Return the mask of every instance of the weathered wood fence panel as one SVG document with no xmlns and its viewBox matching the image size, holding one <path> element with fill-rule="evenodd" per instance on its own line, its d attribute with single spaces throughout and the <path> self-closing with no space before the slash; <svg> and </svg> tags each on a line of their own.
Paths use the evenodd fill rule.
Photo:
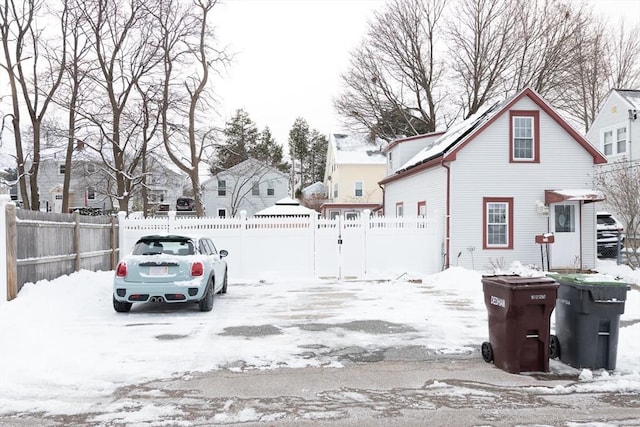
<svg viewBox="0 0 640 427">
<path fill-rule="evenodd" d="M 4 208 L 6 219 L 5 227 L 7 260 L 6 265 L 7 300 L 14 298 L 25 283 L 53 279 L 83 269 L 94 270 L 113 270 L 117 262 L 118 254 L 118 223 L 116 218 L 107 216 L 84 216 L 77 213 L 65 214 L 42 212 L 19 209 L 9 203 Z"/>
</svg>

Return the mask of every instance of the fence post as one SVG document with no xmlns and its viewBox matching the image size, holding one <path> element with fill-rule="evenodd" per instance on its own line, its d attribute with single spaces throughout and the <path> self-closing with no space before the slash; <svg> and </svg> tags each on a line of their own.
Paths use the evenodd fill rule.
<svg viewBox="0 0 640 427">
<path fill-rule="evenodd" d="M 371 210 L 365 208 L 361 213 L 362 240 L 362 247 L 361 251 L 363 255 L 362 265 L 363 267 L 363 278 L 368 272 L 368 261 L 367 240 L 367 236 L 369 229 L 369 225 L 371 213 Z"/>
<path fill-rule="evenodd" d="M 239 266 L 239 271 L 245 271 L 244 267 L 245 259 L 245 244 L 247 232 L 248 223 L 247 222 L 247 210 L 240 210 L 240 226 L 239 228 L 240 234 L 239 238 L 241 250 Z"/>
<path fill-rule="evenodd" d="M 126 251 L 123 247 L 125 243 L 125 228 L 126 230 L 125 224 L 127 212 L 119 211 L 118 214 L 118 234 L 119 240 L 118 238 L 119 254 L 119 260 L 121 260 L 124 255 Z"/>
<path fill-rule="evenodd" d="M 80 212 L 76 211 L 73 213 L 74 225 L 73 238 L 73 242 L 75 254 L 74 271 L 79 271 L 81 266 L 81 261 L 80 238 L 80 222 L 79 213 Z"/>
<path fill-rule="evenodd" d="M 167 215 L 168 220 L 167 233 L 171 234 L 175 233 L 174 227 L 175 229 L 176 225 L 176 211 L 169 211 Z"/>
<path fill-rule="evenodd" d="M 6 234 L 6 242 L 5 246 L 6 254 L 6 274 L 3 276 L 6 277 L 6 285 L 4 288 L 6 291 L 6 301 L 10 301 L 17 297 L 18 290 L 17 267 L 17 234 L 16 211 L 15 205 L 11 203 L 3 205 L 2 210 L 6 215 L 5 221 L 2 222 L 5 226 Z M 4 199 L 0 205 L 5 203 Z"/>
<path fill-rule="evenodd" d="M 110 245 L 111 249 L 110 262 L 110 269 L 115 270 L 117 264 L 116 251 L 117 247 L 116 230 L 116 220 L 112 215 L 110 222 L 111 222 L 110 235 Z"/>
<path fill-rule="evenodd" d="M 310 240 L 310 244 L 308 249 L 308 253 L 311 254 L 308 263 L 308 272 L 310 269 L 311 277 L 316 277 L 316 240 L 318 225 L 317 226 L 319 214 L 314 212 L 309 215 L 309 219 L 310 235 L 309 233 Z"/>
<path fill-rule="evenodd" d="M 6 243 L 0 246 L 0 260 L 4 259 L 7 260 L 7 250 L 8 244 L 7 223 L 6 208 L 11 198 L 6 194 L 2 194 L 0 197 L 0 235 Z M 8 288 L 7 261 L 4 262 L 0 261 L 0 307 L 3 302 L 8 300 Z"/>
</svg>

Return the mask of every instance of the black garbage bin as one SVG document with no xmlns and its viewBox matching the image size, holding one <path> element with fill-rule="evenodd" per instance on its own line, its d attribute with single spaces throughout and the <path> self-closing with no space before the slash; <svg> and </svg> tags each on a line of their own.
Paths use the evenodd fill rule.
<svg viewBox="0 0 640 427">
<path fill-rule="evenodd" d="M 556 348 L 552 357 L 558 357 L 564 363 L 577 368 L 601 369 L 614 370 L 616 365 L 620 315 L 624 312 L 627 291 L 631 287 L 626 283 L 616 281 L 603 275 L 585 274 L 550 274 L 559 284 L 555 316 L 555 335 L 552 340 L 557 339 Z"/>
<path fill-rule="evenodd" d="M 555 306 L 558 285 L 555 280 L 547 277 L 524 277 L 517 275 L 496 275 L 482 277 L 485 302 L 488 312 L 489 342 L 482 343 L 482 357 L 487 362 L 493 362 L 499 368 L 511 373 L 530 372 L 547 372 L 549 367 L 550 316 Z"/>
</svg>

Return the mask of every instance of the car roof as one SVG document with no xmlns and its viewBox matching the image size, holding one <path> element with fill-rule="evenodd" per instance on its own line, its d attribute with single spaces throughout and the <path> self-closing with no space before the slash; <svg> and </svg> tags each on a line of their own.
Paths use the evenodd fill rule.
<svg viewBox="0 0 640 427">
<path fill-rule="evenodd" d="M 148 235 L 139 237 L 138 242 L 143 241 L 151 241 L 155 240 L 170 241 L 197 240 L 198 240 L 198 237 L 181 235 Z"/>
</svg>

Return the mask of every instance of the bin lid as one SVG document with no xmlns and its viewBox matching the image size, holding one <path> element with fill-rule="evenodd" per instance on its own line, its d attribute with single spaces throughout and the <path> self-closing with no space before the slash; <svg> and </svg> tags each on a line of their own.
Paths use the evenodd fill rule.
<svg viewBox="0 0 640 427">
<path fill-rule="evenodd" d="M 557 282 L 552 278 L 543 276 L 537 277 L 525 277 L 518 275 L 486 275 L 482 277 L 482 282 L 509 287 L 547 288 L 555 288 L 559 286 Z"/>
<path fill-rule="evenodd" d="M 609 275 L 599 274 L 571 273 L 547 273 L 547 276 L 554 279 L 560 283 L 575 286 L 608 286 L 629 288 L 629 284 L 627 283 L 616 280 Z"/>
<path fill-rule="evenodd" d="M 548 276 L 555 278 L 558 283 L 563 286 L 569 286 L 582 291 L 586 291 L 590 293 L 592 298 L 595 302 L 625 302 L 627 290 L 630 290 L 630 286 L 628 283 L 617 281 L 610 276 L 602 274 L 566 273 L 549 273 Z"/>
</svg>

